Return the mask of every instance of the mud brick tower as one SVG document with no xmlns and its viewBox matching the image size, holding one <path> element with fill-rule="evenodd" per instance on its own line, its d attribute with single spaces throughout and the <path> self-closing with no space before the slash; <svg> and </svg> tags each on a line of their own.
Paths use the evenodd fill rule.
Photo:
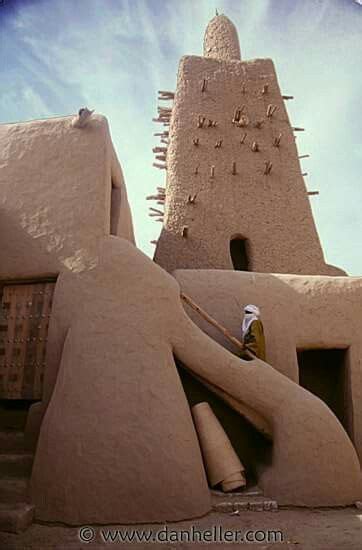
<svg viewBox="0 0 362 550">
<path fill-rule="evenodd" d="M 181 59 L 173 108 L 169 111 L 170 125 L 167 150 L 164 157 L 167 174 L 165 197 L 164 225 L 155 252 L 155 261 L 170 272 L 178 268 L 195 269 L 237 269 L 247 271 L 304 274 L 344 275 L 344 271 L 326 264 L 313 217 L 308 194 L 304 181 L 295 140 L 295 133 L 304 129 L 291 126 L 284 101 L 291 97 L 281 95 L 273 62 L 269 59 L 242 61 L 236 28 L 227 17 L 221 15 L 213 18 L 207 27 L 204 40 L 204 56 L 186 56 Z"/>
</svg>

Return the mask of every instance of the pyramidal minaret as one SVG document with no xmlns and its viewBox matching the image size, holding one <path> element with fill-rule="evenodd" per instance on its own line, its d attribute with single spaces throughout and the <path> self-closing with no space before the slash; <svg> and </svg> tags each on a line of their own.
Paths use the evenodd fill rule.
<svg viewBox="0 0 362 550">
<path fill-rule="evenodd" d="M 304 129 L 290 125 L 285 102 L 293 97 L 281 95 L 273 62 L 269 59 L 241 60 L 240 46 L 236 28 L 226 16 L 218 15 L 209 22 L 205 33 L 203 56 L 185 56 L 180 61 L 176 92 L 162 99 L 173 99 L 172 108 L 161 108 L 161 118 L 170 124 L 162 154 L 167 175 L 164 197 L 163 227 L 156 248 L 154 260 L 169 272 L 179 268 L 194 269 L 233 269 L 264 272 L 306 274 L 345 275 L 342 270 L 326 264 L 310 206 L 310 197 L 305 184 L 295 140 L 296 133 Z"/>
</svg>

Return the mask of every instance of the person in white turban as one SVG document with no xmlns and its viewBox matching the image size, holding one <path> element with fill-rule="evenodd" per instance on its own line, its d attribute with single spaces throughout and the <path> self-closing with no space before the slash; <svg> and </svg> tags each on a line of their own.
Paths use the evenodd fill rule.
<svg viewBox="0 0 362 550">
<path fill-rule="evenodd" d="M 265 349 L 265 341 L 263 325 L 260 319 L 260 311 L 257 306 L 250 304 L 244 307 L 244 314 L 241 329 L 242 341 L 247 351 L 251 352 L 255 356 L 264 361 L 266 360 Z M 243 353 L 242 358 L 250 358 L 250 355 Z"/>
</svg>

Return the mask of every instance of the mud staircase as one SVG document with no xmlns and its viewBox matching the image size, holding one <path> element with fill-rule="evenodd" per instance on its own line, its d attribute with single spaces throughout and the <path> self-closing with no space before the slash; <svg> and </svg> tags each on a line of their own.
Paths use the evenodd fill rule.
<svg viewBox="0 0 362 550">
<path fill-rule="evenodd" d="M 30 502 L 28 495 L 28 484 L 31 472 L 34 455 L 25 450 L 24 429 L 27 412 L 27 407 L 13 407 L 9 409 L 0 404 L 0 531 L 17 533 L 23 531 L 32 523 L 34 515 L 34 507 Z"/>
</svg>

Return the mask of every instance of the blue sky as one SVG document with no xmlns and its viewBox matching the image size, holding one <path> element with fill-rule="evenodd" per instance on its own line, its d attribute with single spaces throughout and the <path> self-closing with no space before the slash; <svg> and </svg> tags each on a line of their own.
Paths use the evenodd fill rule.
<svg viewBox="0 0 362 550">
<path fill-rule="evenodd" d="M 124 172 L 135 225 L 138 246 L 152 257 L 154 247 L 148 241 L 157 238 L 161 224 L 148 217 L 149 202 L 144 198 L 164 182 L 164 172 L 153 168 L 152 147 L 158 143 L 153 133 L 161 130 L 152 120 L 157 110 L 157 89 L 174 90 L 179 59 L 184 54 L 202 54 L 203 33 L 216 8 L 230 17 L 238 28 L 243 59 L 270 57 L 274 61 L 283 93 L 294 95 L 295 100 L 287 103 L 291 123 L 307 128 L 297 138 L 299 153 L 312 155 L 302 163 L 308 189 L 320 191 L 320 195 L 310 199 L 327 261 L 344 268 L 352 275 L 362 275 L 362 121 L 361 108 L 362 86 L 362 0 L 3 0 L 0 7 L 0 123 L 71 114 L 86 105 L 109 118 L 114 143 Z"/>
</svg>

